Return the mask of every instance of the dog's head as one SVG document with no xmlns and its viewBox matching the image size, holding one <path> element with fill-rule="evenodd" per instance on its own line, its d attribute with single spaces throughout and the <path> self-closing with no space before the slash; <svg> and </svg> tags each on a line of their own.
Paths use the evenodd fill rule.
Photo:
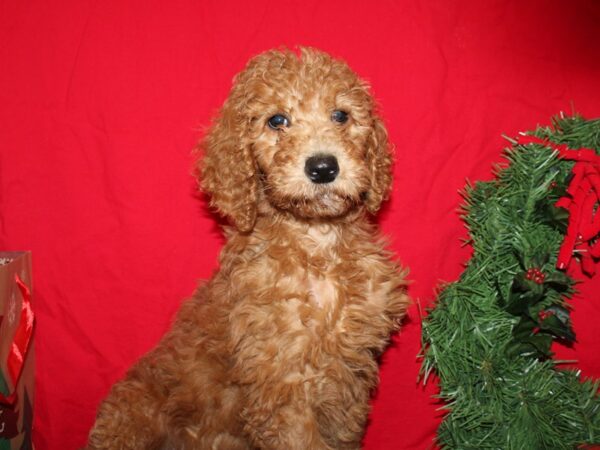
<svg viewBox="0 0 600 450">
<path fill-rule="evenodd" d="M 220 113 L 203 142 L 202 187 L 211 197 L 211 205 L 230 218 L 240 231 L 252 230 L 261 201 L 278 210 L 288 212 L 299 218 L 331 218 L 342 217 L 363 206 L 374 214 L 388 194 L 391 182 L 391 160 L 386 131 L 375 111 L 375 105 L 367 86 L 345 63 L 314 49 L 302 49 L 299 56 L 290 51 L 270 51 L 253 58 L 242 72 L 235 77 L 233 88 Z"/>
</svg>

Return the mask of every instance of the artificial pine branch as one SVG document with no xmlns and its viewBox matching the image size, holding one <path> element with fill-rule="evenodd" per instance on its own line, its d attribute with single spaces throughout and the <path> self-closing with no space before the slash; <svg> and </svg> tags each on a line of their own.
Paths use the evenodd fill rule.
<svg viewBox="0 0 600 450">
<path fill-rule="evenodd" d="M 438 442 L 443 448 L 532 450 L 541 449 L 573 449 L 583 444 L 600 443 L 600 401 L 597 382 L 581 380 L 578 371 L 557 369 L 550 348 L 553 341 L 571 342 L 576 339 L 569 317 L 569 306 L 564 302 L 573 295 L 575 280 L 556 268 L 557 255 L 566 231 L 566 213 L 553 205 L 565 193 L 573 163 L 559 158 L 557 152 L 543 145 L 519 145 L 518 141 L 510 140 L 512 147 L 504 152 L 509 164 L 497 168 L 494 180 L 466 187 L 463 214 L 474 253 L 459 280 L 444 287 L 439 294 L 435 307 L 423 321 L 423 355 L 422 376 L 426 380 L 433 371 L 440 379 L 440 396 L 448 412 L 438 431 Z M 566 144 L 573 149 L 588 147 L 600 154 L 600 120 L 587 121 L 580 117 L 559 117 L 554 119 L 552 127 L 539 128 L 531 134 L 557 144 Z"/>
</svg>

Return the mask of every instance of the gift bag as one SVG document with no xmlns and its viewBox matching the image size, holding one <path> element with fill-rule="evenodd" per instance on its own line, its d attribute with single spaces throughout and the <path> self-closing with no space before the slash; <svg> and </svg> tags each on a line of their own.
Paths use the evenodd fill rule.
<svg viewBox="0 0 600 450">
<path fill-rule="evenodd" d="M 28 450 L 33 448 L 31 440 L 34 386 L 34 357 L 33 338 L 34 318 L 31 306 L 31 254 L 27 252 L 0 252 L 0 422 L 0 450 Z"/>
</svg>

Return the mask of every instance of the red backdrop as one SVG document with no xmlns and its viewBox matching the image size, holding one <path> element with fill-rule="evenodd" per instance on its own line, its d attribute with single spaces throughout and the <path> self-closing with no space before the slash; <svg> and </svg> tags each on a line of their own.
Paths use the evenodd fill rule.
<svg viewBox="0 0 600 450">
<path fill-rule="evenodd" d="M 459 244 L 465 232 L 456 212 L 465 180 L 490 179 L 492 164 L 501 160 L 502 133 L 509 135 L 549 122 L 550 115 L 574 109 L 589 117 L 600 116 L 600 3 L 591 1 L 386 1 L 368 2 L 307 0 L 303 2 L 247 1 L 68 1 L 56 2 L 8 0 L 0 4 L 0 249 L 32 249 L 35 289 L 37 372 L 35 419 L 37 449 L 73 449 L 83 445 L 99 401 L 136 358 L 155 344 L 165 331 L 181 301 L 193 291 L 198 279 L 211 276 L 222 242 L 213 218 L 195 193 L 191 151 L 211 116 L 225 99 L 232 78 L 252 55 L 273 47 L 303 45 L 318 47 L 347 60 L 373 86 L 397 152 L 394 193 L 380 220 L 393 249 L 411 270 L 413 298 L 425 306 L 431 302 L 438 282 L 455 280 L 470 252 Z M 365 449 L 425 449 L 430 447 L 440 413 L 430 397 L 435 389 L 417 384 L 420 323 L 417 307 L 412 307 L 407 324 L 384 359 L 382 377 L 365 442 Z M 598 321 L 600 317 L 599 279 L 584 286 L 585 297 L 573 301 L 578 344 L 559 355 L 577 359 L 585 376 L 600 376 Z"/>
</svg>

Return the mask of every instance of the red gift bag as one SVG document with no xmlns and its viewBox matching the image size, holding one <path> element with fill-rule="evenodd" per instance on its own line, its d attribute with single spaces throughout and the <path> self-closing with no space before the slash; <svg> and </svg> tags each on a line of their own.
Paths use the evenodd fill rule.
<svg viewBox="0 0 600 450">
<path fill-rule="evenodd" d="M 34 317 L 31 305 L 31 254 L 27 252 L 0 252 L 0 422 L 0 450 L 25 450 L 32 449 L 31 434 L 32 430 L 34 383 L 34 356 L 33 339 Z"/>
</svg>

